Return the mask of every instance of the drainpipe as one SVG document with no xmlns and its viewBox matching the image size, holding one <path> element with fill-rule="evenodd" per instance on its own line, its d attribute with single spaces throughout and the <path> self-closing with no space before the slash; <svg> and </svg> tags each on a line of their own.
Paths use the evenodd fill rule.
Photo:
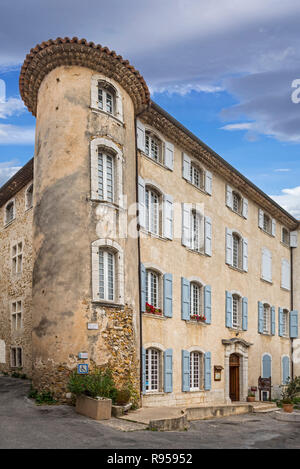
<svg viewBox="0 0 300 469">
<path fill-rule="evenodd" d="M 290 264 L 291 286 L 291 306 L 290 304 L 291 310 L 290 308 L 291 312 L 294 308 L 294 295 L 293 276 L 293 249 L 295 248 L 290 247 Z M 291 343 L 291 379 L 294 379 L 294 373 L 293 354 L 293 343 L 294 339 L 292 338 L 290 339 Z"/>
</svg>

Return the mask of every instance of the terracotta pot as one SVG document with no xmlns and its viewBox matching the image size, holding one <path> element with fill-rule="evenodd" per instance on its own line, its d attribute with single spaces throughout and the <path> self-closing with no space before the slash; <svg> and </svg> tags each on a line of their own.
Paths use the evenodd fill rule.
<svg viewBox="0 0 300 469">
<path fill-rule="evenodd" d="M 255 396 L 248 396 L 247 399 L 248 402 L 255 402 Z"/>
<path fill-rule="evenodd" d="M 97 420 L 103 420 L 111 418 L 112 404 L 112 400 L 107 398 L 95 399 L 85 395 L 77 396 L 76 403 L 76 412 L 80 414 L 91 418 Z"/>
<path fill-rule="evenodd" d="M 291 413 L 293 412 L 294 405 L 292 404 L 282 404 L 284 412 Z"/>
</svg>

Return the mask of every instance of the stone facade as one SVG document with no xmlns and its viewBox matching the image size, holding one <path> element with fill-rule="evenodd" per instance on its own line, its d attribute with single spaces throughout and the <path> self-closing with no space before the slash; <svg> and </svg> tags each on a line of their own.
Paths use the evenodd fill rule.
<svg viewBox="0 0 300 469">
<path fill-rule="evenodd" d="M 198 403 L 231 402 L 232 392 L 231 357 L 239 357 L 238 399 L 245 401 L 250 387 L 255 387 L 263 371 L 263 356 L 271 357 L 273 395 L 279 395 L 283 381 L 282 357 L 289 357 L 291 369 L 299 374 L 296 361 L 292 368 L 291 353 L 292 339 L 279 335 L 278 309 L 292 310 L 300 308 L 299 261 L 299 249 L 282 242 L 282 228 L 296 232 L 299 223 L 203 143 L 151 101 L 146 83 L 128 62 L 107 49 L 82 40 L 66 39 L 46 42 L 31 50 L 23 65 L 20 81 L 21 94 L 28 108 L 37 118 L 34 163 L 34 209 L 25 210 L 25 194 L 30 182 L 24 179 L 24 170 L 0 189 L 0 203 L 3 219 L 7 202 L 15 198 L 16 220 L 0 229 L 0 371 L 12 372 L 10 347 L 21 345 L 23 352 L 22 371 L 33 377 L 33 384 L 39 391 L 50 390 L 62 401 L 66 400 L 68 375 L 81 363 L 87 363 L 91 369 L 110 367 L 118 387 L 130 383 L 135 395 L 141 395 L 142 405 L 193 405 Z M 207 288 L 210 296 L 210 322 L 183 318 L 182 279 Z M 114 159 L 114 200 L 102 200 L 99 194 L 98 148 L 104 148 Z M 114 280 L 115 292 L 114 300 L 101 300 L 100 287 L 99 252 L 102 248 L 111 251 L 115 260 Z M 197 252 L 184 242 L 184 208 L 183 203 L 201 211 L 201 246 Z M 238 327 L 226 324 L 226 291 L 247 300 L 247 327 L 240 322 Z M 200 386 L 187 390 L 183 385 L 183 354 L 197 353 L 201 357 Z M 229 265 L 226 256 L 226 238 L 228 230 L 237 234 L 243 242 L 243 257 L 247 251 L 247 267 Z M 143 291 L 143 269 L 154 272 L 159 278 L 156 288 L 158 315 L 144 310 L 145 293 L 149 302 L 151 284 Z M 264 333 L 258 330 L 258 302 L 276 308 L 275 329 Z M 11 275 L 12 245 L 23 241 L 23 267 L 21 275 Z M 22 299 L 23 329 L 12 335 L 11 301 Z M 98 83 L 114 94 L 115 113 L 99 108 Z M 158 381 L 156 389 L 149 389 L 149 363 L 144 360 L 144 352 L 150 349 L 159 353 L 153 369 Z M 161 228 L 156 232 L 147 226 L 154 221 L 143 217 L 150 197 L 159 205 L 156 222 Z M 237 194 L 246 206 L 247 215 L 228 206 L 228 187 Z M 272 280 L 266 280 L 261 270 L 263 251 L 272 252 Z M 294 268 L 292 288 L 282 288 L 282 260 Z M 185 172 L 184 165 L 188 159 L 199 169 L 203 184 L 195 184 Z M 271 234 L 261 227 L 259 219 L 262 209 L 274 220 Z M 165 281 L 172 282 L 167 296 Z M 219 378 L 215 377 L 214 368 L 221 370 Z M 80 353 L 87 353 L 88 359 L 79 358 Z"/>
</svg>

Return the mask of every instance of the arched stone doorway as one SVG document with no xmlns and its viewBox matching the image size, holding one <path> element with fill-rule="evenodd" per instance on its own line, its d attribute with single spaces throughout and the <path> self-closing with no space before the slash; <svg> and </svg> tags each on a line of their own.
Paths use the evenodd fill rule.
<svg viewBox="0 0 300 469">
<path fill-rule="evenodd" d="M 229 360 L 229 396 L 232 402 L 241 400 L 240 399 L 240 357 L 238 354 L 234 353 L 230 355 Z"/>
</svg>

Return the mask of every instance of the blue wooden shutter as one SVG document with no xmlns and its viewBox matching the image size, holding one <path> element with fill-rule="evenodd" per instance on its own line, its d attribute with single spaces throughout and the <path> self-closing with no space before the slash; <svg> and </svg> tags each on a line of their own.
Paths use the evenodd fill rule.
<svg viewBox="0 0 300 469">
<path fill-rule="evenodd" d="M 205 254 L 209 256 L 212 256 L 212 222 L 211 218 L 207 216 L 206 218 L 205 216 Z"/>
<path fill-rule="evenodd" d="M 226 263 L 230 265 L 234 264 L 233 263 L 233 243 L 232 230 L 226 228 L 226 241 L 225 239 L 226 247 Z"/>
<path fill-rule="evenodd" d="M 278 333 L 281 338 L 283 335 L 283 308 L 278 307 Z"/>
<path fill-rule="evenodd" d="M 211 388 L 211 352 L 206 352 L 204 356 L 204 389 L 206 390 L 210 390 Z"/>
<path fill-rule="evenodd" d="M 172 274 L 170 273 L 166 273 L 163 277 L 163 293 L 164 297 L 163 308 L 164 315 L 167 317 L 172 317 L 172 289 L 173 291 L 172 284 Z"/>
<path fill-rule="evenodd" d="M 294 310 L 295 311 L 290 311 L 290 321 L 289 319 L 290 325 L 290 338 L 297 338 L 298 336 L 298 311 Z"/>
<path fill-rule="evenodd" d="M 140 267 L 140 274 L 141 292 L 141 311 L 144 312 L 146 311 L 146 271 L 145 267 L 141 262 Z"/>
<path fill-rule="evenodd" d="M 271 308 L 271 334 L 274 335 L 275 335 L 276 326 L 275 323 L 276 319 L 275 321 L 275 308 L 273 305 Z"/>
<path fill-rule="evenodd" d="M 190 172 L 191 164 L 191 158 L 187 155 L 184 153 L 182 154 L 183 160 L 183 178 L 184 178 L 189 181 L 191 180 L 191 170 Z"/>
<path fill-rule="evenodd" d="M 282 359 L 282 384 L 287 384 L 288 380 L 289 376 L 290 378 L 290 373 L 289 369 L 290 369 L 289 361 L 289 357 L 285 356 Z"/>
<path fill-rule="evenodd" d="M 264 355 L 263 358 L 263 370 L 262 377 L 265 378 L 269 378 L 272 376 L 271 369 L 271 357 L 268 355 Z"/>
<path fill-rule="evenodd" d="M 165 142 L 165 158 L 164 162 L 166 167 L 172 170 L 173 170 L 174 166 L 174 146 L 173 144 L 169 142 Z"/>
<path fill-rule="evenodd" d="M 245 219 L 249 218 L 248 217 L 248 200 L 245 198 L 243 198 L 243 203 L 242 214 Z"/>
<path fill-rule="evenodd" d="M 172 392 L 173 390 L 173 363 L 172 365 L 173 350 L 171 349 L 167 349 L 164 353 L 164 392 Z"/>
<path fill-rule="evenodd" d="M 206 194 L 212 195 L 212 173 L 208 171 L 206 171 L 205 174 L 205 191 L 208 193 Z"/>
<path fill-rule="evenodd" d="M 190 282 L 186 279 L 182 277 L 181 280 L 181 315 L 182 319 L 187 320 L 191 319 L 190 318 Z"/>
<path fill-rule="evenodd" d="M 140 122 L 142 121 L 137 120 L 136 124 L 137 138 L 137 148 L 144 152 L 145 152 L 145 126 Z"/>
<path fill-rule="evenodd" d="M 168 239 L 172 240 L 173 238 L 173 197 L 170 195 L 165 195 L 164 198 L 163 222 L 163 236 Z"/>
<path fill-rule="evenodd" d="M 226 295 L 225 310 L 226 316 L 225 314 L 226 319 L 225 324 L 226 322 L 226 327 L 232 327 L 232 295 L 230 292 L 226 291 Z"/>
<path fill-rule="evenodd" d="M 246 272 L 248 272 L 248 240 L 247 238 L 243 238 L 243 242 L 242 240 L 243 246 L 243 270 Z"/>
<path fill-rule="evenodd" d="M 186 351 L 187 350 L 182 350 L 182 392 L 186 392 L 190 391 L 190 352 Z"/>
<path fill-rule="evenodd" d="M 263 303 L 259 301 L 258 304 L 258 331 L 259 333 L 263 333 L 263 315 L 264 311 L 263 308 Z"/>
<path fill-rule="evenodd" d="M 212 307 L 211 306 L 211 287 L 210 285 L 206 285 L 204 288 L 204 314 L 206 318 L 206 322 L 207 324 L 211 324 L 211 311 Z"/>
<path fill-rule="evenodd" d="M 143 395 L 146 391 L 146 352 L 144 348 L 142 348 L 142 353 L 141 357 L 142 363 L 142 389 Z"/>
<path fill-rule="evenodd" d="M 139 225 L 144 228 L 145 228 L 146 224 L 146 218 L 145 199 L 145 183 L 143 179 L 139 175 L 138 180 L 138 200 L 139 220 Z"/>
<path fill-rule="evenodd" d="M 248 328 L 248 298 L 244 297 L 243 296 L 242 303 L 242 328 L 245 332 Z"/>
</svg>

